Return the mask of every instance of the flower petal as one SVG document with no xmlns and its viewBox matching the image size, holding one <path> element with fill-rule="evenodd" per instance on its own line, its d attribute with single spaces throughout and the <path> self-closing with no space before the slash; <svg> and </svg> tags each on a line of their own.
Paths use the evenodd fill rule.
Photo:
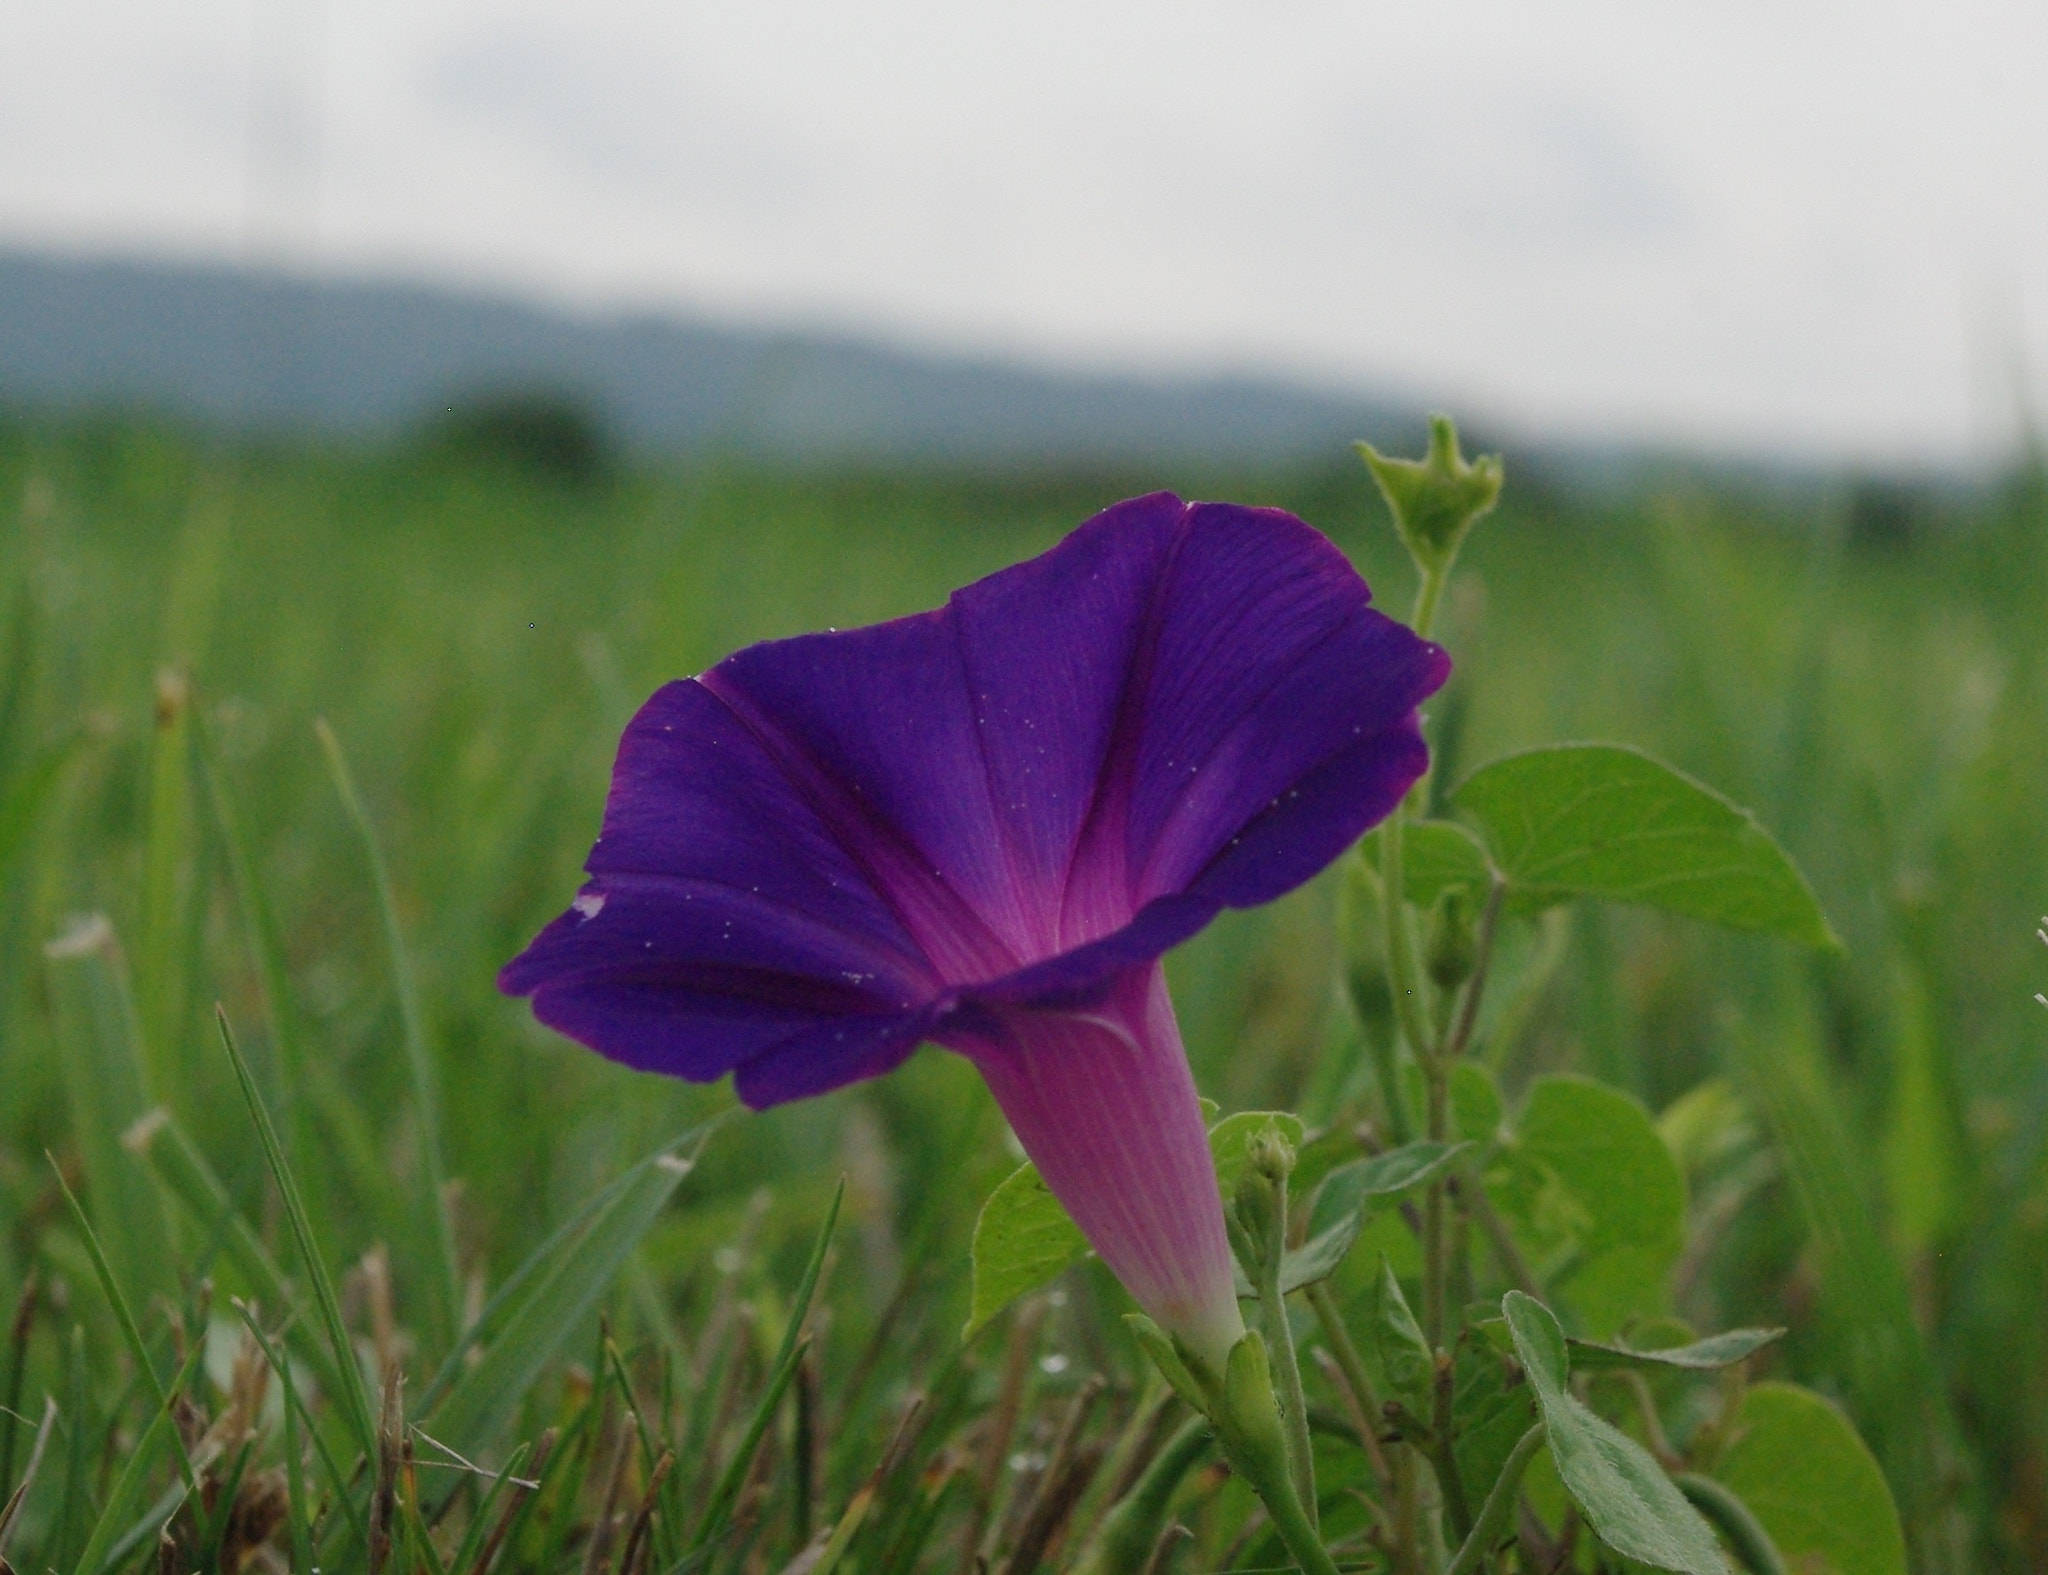
<svg viewBox="0 0 2048 1575">
<path fill-rule="evenodd" d="M 843 1010 L 845 1002 L 794 1001 L 771 990 L 748 993 L 748 982 L 737 978 L 613 975 L 548 983 L 533 993 L 535 1017 L 557 1031 L 635 1069 L 709 1083 L 733 1072 L 741 1099 L 755 1109 L 819 1093 L 892 1070 L 914 1051 L 926 1031 L 923 1014 Z"/>
<path fill-rule="evenodd" d="M 1419 775 L 1426 763 L 1410 715 L 1449 675 L 1446 654 L 1369 607 L 1370 591 L 1340 552 L 1310 526 L 1279 510 L 1202 503 L 1191 508 L 1157 598 L 1143 697 L 1119 746 L 1117 796 L 1126 801 L 1121 825 L 1092 826 L 1085 857 L 1122 868 L 1131 912 L 1157 896 L 1190 890 L 1254 823 L 1268 822 L 1260 847 L 1273 849 L 1285 834 L 1305 835 L 1314 846 L 1294 860 L 1239 859 L 1216 895 L 1234 904 L 1269 901 L 1314 872 L 1391 808 L 1387 779 Z"/>
<path fill-rule="evenodd" d="M 814 1031 L 828 1044 L 847 1020 L 898 1019 L 930 998 L 938 986 L 919 947 L 777 764 L 724 704 L 693 680 L 666 685 L 641 709 L 622 740 L 601 835 L 587 865 L 593 877 L 572 905 L 502 971 L 499 984 L 510 993 L 534 995 L 535 1015 L 559 1031 L 627 1065 L 711 1081 Z M 819 1067 L 819 1078 L 848 1061 L 840 1054 Z"/>
<path fill-rule="evenodd" d="M 1033 899 L 1030 957 L 1044 957 L 1073 942 L 1059 930 L 1063 895 L 1082 828 L 1094 806 L 1114 732 L 1123 717 L 1150 610 L 1188 510 L 1180 499 L 1164 493 L 1126 501 L 1092 518 L 1053 550 L 960 590 L 951 601 L 992 802 L 1020 885 Z"/>
<path fill-rule="evenodd" d="M 542 1018 L 612 1057 L 701 1079 L 733 1070 L 749 1103 L 798 1097 L 896 1064 L 937 1005 L 1078 1005 L 1100 1000 L 1120 975 L 1194 934 L 1223 906 L 1265 902 L 1307 879 L 1389 810 L 1427 763 L 1412 712 L 1449 670 L 1444 654 L 1370 609 L 1366 585 L 1322 536 L 1281 511 L 1182 502 L 1163 493 L 1105 510 L 1048 553 L 960 590 L 944 609 L 878 626 L 759 644 L 653 697 L 627 730 L 585 892 L 500 976 L 503 989 L 533 995 Z"/>
<path fill-rule="evenodd" d="M 701 680 L 770 751 L 777 765 L 943 976 L 954 980 L 1006 973 L 1025 955 L 1030 927 L 990 797 L 950 608 L 874 626 L 768 642 L 734 653 Z"/>
</svg>

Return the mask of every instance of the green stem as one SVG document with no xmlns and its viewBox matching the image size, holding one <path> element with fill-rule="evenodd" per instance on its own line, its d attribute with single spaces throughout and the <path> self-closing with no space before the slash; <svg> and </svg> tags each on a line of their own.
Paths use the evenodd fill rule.
<svg viewBox="0 0 2048 1575">
<path fill-rule="evenodd" d="M 1411 625 L 1417 635 L 1425 639 L 1429 637 L 1443 589 L 1449 577 L 1447 564 L 1436 570 L 1423 569 L 1411 618 Z"/>
<path fill-rule="evenodd" d="M 1474 1032 L 1490 969 L 1506 888 L 1505 883 L 1497 874 L 1493 877 L 1477 931 L 1473 969 L 1465 990 L 1456 1021 L 1444 1044 L 1443 1053 L 1446 1061 L 1455 1061 L 1468 1049 Z"/>
<path fill-rule="evenodd" d="M 1418 1062 L 1428 1065 L 1436 1039 L 1428 1025 L 1422 976 L 1407 918 L 1404 846 L 1408 806 L 1423 785 L 1419 781 L 1389 815 L 1381 830 L 1382 908 L 1389 979 L 1398 1032 Z M 1390 1127 L 1397 1142 L 1408 1142 L 1412 1132 L 1398 1070 L 1398 1046 L 1387 1046 L 1380 1074 Z M 1424 570 L 1411 620 L 1416 634 L 1427 638 L 1447 576 L 1444 572 Z"/>
<path fill-rule="evenodd" d="M 1466 1165 L 1459 1168 L 1455 1186 L 1457 1200 L 1486 1236 L 1503 1271 L 1519 1290 L 1535 1299 L 1542 1299 L 1542 1289 L 1504 1221 L 1487 1195 L 1474 1167 Z"/>
<path fill-rule="evenodd" d="M 1449 1081 L 1453 1064 L 1470 1044 L 1491 966 L 1506 886 L 1497 876 L 1493 879 L 1477 932 L 1473 971 L 1467 982 L 1454 1024 L 1435 1053 L 1423 1061 L 1429 1099 L 1427 1136 L 1432 1142 L 1445 1143 L 1449 1136 Z M 1433 1349 L 1442 1347 L 1446 1322 L 1446 1283 L 1449 1267 L 1446 1226 L 1450 1186 L 1449 1176 L 1439 1176 L 1428 1185 L 1424 1203 L 1424 1330 Z"/>
<path fill-rule="evenodd" d="M 1424 1010 L 1423 980 L 1408 919 L 1405 894 L 1404 855 L 1406 802 L 1394 808 L 1382 828 L 1383 911 L 1386 949 L 1395 1016 L 1403 1038 L 1418 1062 L 1427 1063 L 1434 1045 Z"/>
<path fill-rule="evenodd" d="M 1393 1536 L 1393 1553 L 1397 1575 L 1413 1575 L 1422 1565 L 1417 1529 L 1420 1519 L 1417 1486 L 1417 1463 L 1413 1451 L 1404 1447 L 1395 1454 L 1393 1461 L 1396 1473 Z"/>
<path fill-rule="evenodd" d="M 1425 1194 L 1423 1243 L 1424 1293 L 1423 1330 L 1432 1353 L 1443 1347 L 1446 1316 L 1445 1286 L 1448 1269 L 1445 1223 L 1446 1188 L 1441 1175 L 1429 1183 Z M 1441 1144 L 1448 1140 L 1448 1066 L 1440 1058 L 1432 1056 L 1424 1062 L 1428 1099 L 1426 1135 L 1430 1141 Z"/>
<path fill-rule="evenodd" d="M 1519 1497 L 1521 1478 L 1528 1465 L 1545 1441 L 1545 1428 L 1538 1422 L 1523 1435 L 1506 1461 L 1478 1517 L 1455 1555 L 1444 1570 L 1444 1575 L 1471 1575 L 1479 1569 L 1493 1546 L 1502 1536 Z"/>
<path fill-rule="evenodd" d="M 1283 1424 L 1289 1475 L 1311 1529 L 1316 1527 L 1319 1517 L 1305 1399 L 1299 1366 L 1280 1281 L 1286 1241 L 1288 1210 L 1287 1179 L 1283 1173 L 1274 1180 L 1276 1198 L 1268 1240 L 1261 1245 L 1259 1299 L 1262 1329 L 1278 1379 L 1278 1395 Z"/>
<path fill-rule="evenodd" d="M 1307 1289 L 1307 1297 L 1323 1331 L 1327 1348 L 1356 1404 L 1363 1433 L 1362 1442 L 1383 1488 L 1392 1486 L 1393 1470 L 1375 1429 L 1383 1424 L 1382 1403 L 1326 1282 L 1318 1282 Z"/>
<path fill-rule="evenodd" d="M 1086 1553 L 1075 1567 L 1075 1575 L 1138 1575 L 1157 1541 L 1173 1499 L 1183 1480 L 1211 1447 L 1214 1433 L 1207 1419 L 1198 1416 L 1189 1420 L 1169 1439 L 1126 1495 L 1106 1514 Z"/>
<path fill-rule="evenodd" d="M 1437 1365 L 1432 1384 L 1432 1430 L 1429 1446 L 1430 1464 L 1437 1479 L 1444 1508 L 1454 1535 L 1463 1538 L 1471 1532 L 1473 1521 L 1460 1469 L 1455 1455 L 1454 1388 L 1454 1370 L 1450 1358 L 1439 1349 L 1436 1354 Z"/>
<path fill-rule="evenodd" d="M 1284 1479 L 1276 1483 L 1253 1484 L 1265 1504 L 1275 1529 L 1305 1575 L 1340 1575 L 1335 1561 L 1322 1544 L 1290 1482 Z"/>
<path fill-rule="evenodd" d="M 1400 1036 L 1398 1032 L 1378 1033 L 1361 1016 L 1361 1029 L 1380 1089 L 1388 1133 L 1394 1146 L 1403 1146 L 1414 1139 L 1414 1124 L 1408 1108 L 1407 1092 L 1403 1082 L 1400 1060 Z"/>
<path fill-rule="evenodd" d="M 1741 1563 L 1753 1575 L 1786 1575 L 1786 1566 L 1772 1539 L 1744 1502 L 1718 1481 L 1689 1472 L 1674 1475 L 1675 1485 L 1727 1541 Z"/>
</svg>

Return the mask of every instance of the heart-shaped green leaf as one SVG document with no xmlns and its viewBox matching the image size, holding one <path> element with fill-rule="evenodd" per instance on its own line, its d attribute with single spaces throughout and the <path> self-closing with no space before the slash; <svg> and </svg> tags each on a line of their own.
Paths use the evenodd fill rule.
<svg viewBox="0 0 2048 1575">
<path fill-rule="evenodd" d="M 1488 1191 L 1547 1286 L 1571 1305 L 1590 1334 L 1605 1338 L 1630 1318 L 1662 1311 L 1668 1275 L 1683 1249 L 1685 1190 L 1683 1178 L 1646 1110 L 1625 1093 L 1577 1076 L 1550 1076 L 1533 1084 L 1516 1124 L 1515 1141 L 1487 1171 Z"/>
<path fill-rule="evenodd" d="M 1792 1568 L 1825 1571 L 1830 1575 L 1903 1575 L 1908 1565 L 1899 1517 L 1881 1469 L 1848 1420 L 1824 1397 L 1794 1385 L 1772 1382 L 1749 1388 L 1734 1419 L 1733 1440 L 1711 1474 L 1743 1500 Z"/>
<path fill-rule="evenodd" d="M 1483 897 L 1494 877 L 1487 852 L 1472 832 L 1458 823 L 1442 820 L 1421 820 L 1405 825 L 1403 839 L 1403 889 L 1408 900 L 1425 911 L 1447 890 L 1464 890 Z M 1379 837 L 1367 842 L 1376 869 L 1382 856 Z"/>
<path fill-rule="evenodd" d="M 1483 767 L 1453 793 L 1453 806 L 1477 825 L 1496 866 L 1508 882 L 1510 906 L 1525 912 L 1582 896 L 1642 904 L 1740 929 L 1772 933 L 1824 948 L 1838 945 L 1804 876 L 1752 816 L 1705 786 L 1635 749 L 1606 744 L 1571 744 L 1514 754 Z"/>
<path fill-rule="evenodd" d="M 1089 1252 L 1087 1240 L 1029 1162 L 1008 1176 L 988 1197 L 977 1220 L 971 1246 L 972 1284 L 969 1315 L 962 1338 L 969 1339 L 1012 1302 L 1047 1283 Z"/>
</svg>

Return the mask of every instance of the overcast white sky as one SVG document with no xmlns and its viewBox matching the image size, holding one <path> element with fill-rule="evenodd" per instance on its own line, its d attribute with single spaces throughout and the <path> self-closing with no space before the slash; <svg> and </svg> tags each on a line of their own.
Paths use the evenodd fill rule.
<svg viewBox="0 0 2048 1575">
<path fill-rule="evenodd" d="M 236 258 L 256 247 L 325 269 L 470 283 L 594 306 L 669 306 L 750 321 L 804 322 L 1089 368 L 1268 371 L 1443 403 L 1535 436 L 1656 438 L 1740 450 L 1953 460 L 1987 457 L 2016 431 L 2016 371 L 2048 389 L 2048 5 L 2041 0 L 1375 0 L 727 0 L 16 0 L 0 9 L 0 242 Z"/>
</svg>

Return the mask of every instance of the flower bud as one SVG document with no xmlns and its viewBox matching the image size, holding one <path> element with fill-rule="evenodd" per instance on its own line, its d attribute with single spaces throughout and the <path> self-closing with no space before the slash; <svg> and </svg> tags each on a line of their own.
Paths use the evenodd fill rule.
<svg viewBox="0 0 2048 1575">
<path fill-rule="evenodd" d="M 1356 851 L 1344 861 L 1338 916 L 1344 982 L 1352 1005 L 1371 1043 L 1390 1043 L 1394 1032 L 1394 1006 L 1385 950 L 1384 885 L 1378 872 L 1363 854 Z"/>
<path fill-rule="evenodd" d="M 1243 1245 L 1253 1260 L 1245 1265 L 1248 1275 L 1275 1266 L 1276 1256 L 1284 1250 L 1285 1234 L 1286 1183 L 1297 1158 L 1292 1145 L 1276 1127 L 1269 1127 L 1249 1137 L 1245 1152 L 1246 1162 L 1235 1191 L 1233 1211 Z"/>
<path fill-rule="evenodd" d="M 1500 458 L 1488 455 L 1468 464 L 1460 455 L 1455 427 L 1447 416 L 1432 416 L 1429 450 L 1423 461 L 1389 459 L 1362 441 L 1355 446 L 1372 473 L 1392 512 L 1398 533 L 1424 574 L 1441 574 L 1448 570 L 1472 522 L 1495 508 L 1504 478 Z"/>
<path fill-rule="evenodd" d="M 1296 1160 L 1295 1150 L 1278 1126 L 1269 1126 L 1251 1137 L 1246 1148 L 1247 1166 L 1276 1185 L 1286 1180 L 1293 1170 Z"/>
<path fill-rule="evenodd" d="M 1425 966 L 1432 981 L 1446 996 L 1460 988 L 1471 975 L 1476 964 L 1476 936 L 1469 893 L 1455 886 L 1441 894 L 1431 911 L 1425 945 Z"/>
</svg>

